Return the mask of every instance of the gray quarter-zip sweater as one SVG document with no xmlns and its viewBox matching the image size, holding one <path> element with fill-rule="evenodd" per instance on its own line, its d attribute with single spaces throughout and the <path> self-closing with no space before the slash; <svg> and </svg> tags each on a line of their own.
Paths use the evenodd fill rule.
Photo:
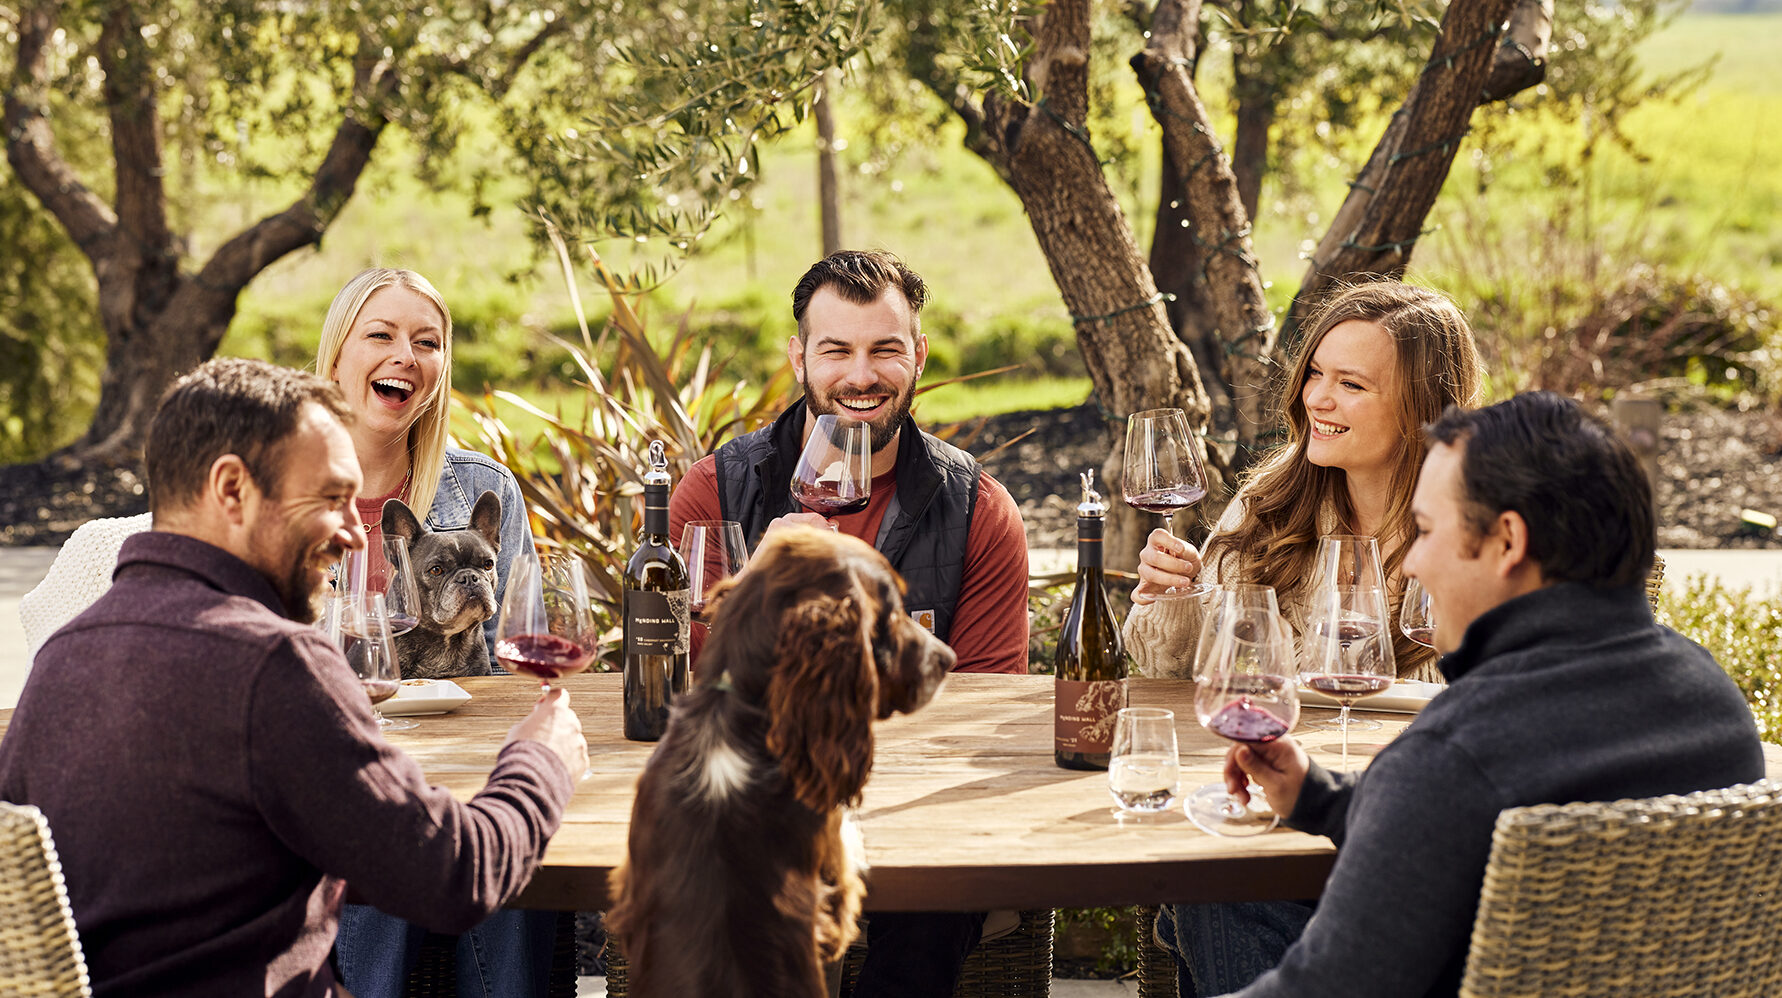
<svg viewBox="0 0 1782 998">
<path fill-rule="evenodd" d="M 1360 774 L 1335 775 L 1314 765 L 1288 823 L 1332 839 L 1340 849 L 1317 912 L 1279 966 L 1237 994 L 1246 998 L 1404 998 L 1457 994 L 1497 813 L 1506 808 L 1535 804 L 1648 797 L 1722 787 L 1763 778 L 1763 757 L 1754 721 L 1739 690 L 1704 649 L 1655 622 L 1640 586 L 1604 589 L 1563 582 L 1511 600 L 1480 616 L 1441 666 L 1451 685 Z"/>
</svg>

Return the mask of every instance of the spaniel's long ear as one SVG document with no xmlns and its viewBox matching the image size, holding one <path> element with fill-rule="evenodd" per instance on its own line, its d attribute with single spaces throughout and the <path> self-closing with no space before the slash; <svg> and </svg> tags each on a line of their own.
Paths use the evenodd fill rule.
<svg viewBox="0 0 1782 998">
<path fill-rule="evenodd" d="M 777 756 L 798 800 L 819 813 L 842 803 L 856 804 L 871 768 L 873 751 L 870 725 L 875 712 L 876 682 L 864 596 L 856 590 L 844 596 L 808 596 L 782 613 L 776 661 L 766 697 L 771 717 L 766 746 Z"/>
</svg>

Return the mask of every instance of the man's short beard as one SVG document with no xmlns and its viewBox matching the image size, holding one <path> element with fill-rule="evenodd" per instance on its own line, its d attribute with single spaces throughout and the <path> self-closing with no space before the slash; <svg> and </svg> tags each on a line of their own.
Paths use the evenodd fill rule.
<svg viewBox="0 0 1782 998">
<path fill-rule="evenodd" d="M 913 389 L 906 395 L 897 400 L 889 418 L 883 426 L 873 423 L 869 423 L 872 450 L 875 454 L 883 450 L 897 435 L 904 423 L 908 420 L 914 393 Z M 851 416 L 850 410 L 840 404 L 839 399 L 847 396 L 827 396 L 827 407 L 819 407 L 816 395 L 805 382 L 799 381 L 805 395 L 807 408 L 812 415 L 833 414 L 840 416 Z"/>
</svg>

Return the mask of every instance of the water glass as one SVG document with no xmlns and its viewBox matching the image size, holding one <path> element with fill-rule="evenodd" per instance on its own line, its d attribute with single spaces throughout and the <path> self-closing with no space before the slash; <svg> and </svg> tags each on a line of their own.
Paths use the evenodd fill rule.
<svg viewBox="0 0 1782 998">
<path fill-rule="evenodd" d="M 1161 708 L 1129 707 L 1118 711 L 1108 771 L 1110 792 L 1121 810 L 1134 814 L 1154 814 L 1167 810 L 1177 797 L 1179 790 L 1179 764 L 1173 711 Z"/>
</svg>

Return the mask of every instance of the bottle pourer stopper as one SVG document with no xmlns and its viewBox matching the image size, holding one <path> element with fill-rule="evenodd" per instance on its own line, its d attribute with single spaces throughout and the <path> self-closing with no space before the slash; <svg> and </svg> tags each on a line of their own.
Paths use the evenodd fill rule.
<svg viewBox="0 0 1782 998">
<path fill-rule="evenodd" d="M 1094 489 L 1094 469 L 1088 469 L 1080 474 L 1082 490 L 1082 500 L 1077 508 L 1077 516 L 1100 518 L 1106 514 L 1107 507 L 1099 493 Z"/>
</svg>

